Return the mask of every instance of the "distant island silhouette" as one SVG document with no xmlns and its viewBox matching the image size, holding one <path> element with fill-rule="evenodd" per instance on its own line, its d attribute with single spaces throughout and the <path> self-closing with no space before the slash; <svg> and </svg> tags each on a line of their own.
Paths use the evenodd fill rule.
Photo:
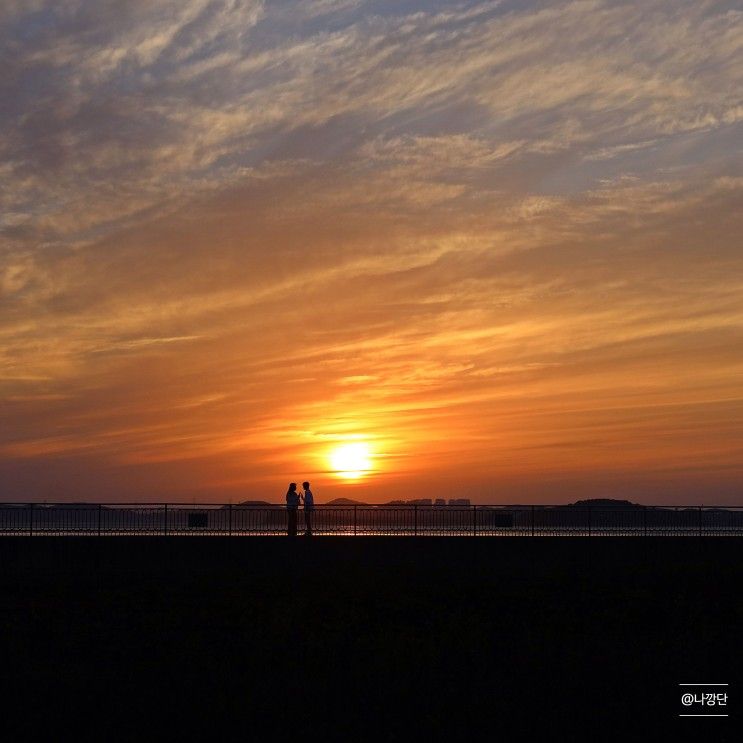
<svg viewBox="0 0 743 743">
<path fill-rule="evenodd" d="M 603 509 L 615 508 L 625 510 L 643 509 L 696 510 L 702 507 L 707 511 L 732 509 L 736 506 L 720 506 L 706 507 L 698 505 L 645 505 L 622 499 L 600 498 L 578 500 L 572 503 L 540 504 L 521 503 L 487 504 L 472 503 L 469 498 L 445 499 L 426 499 L 396 500 L 374 503 L 340 497 L 318 505 L 326 506 L 401 507 L 419 506 L 430 507 L 476 507 L 480 509 L 489 509 L 512 508 L 516 509 L 536 507 L 540 509 L 586 509 L 590 508 Z M 4 509 L 32 507 L 42 509 L 88 509 L 94 507 L 119 510 L 127 508 L 133 509 L 152 508 L 167 505 L 191 509 L 210 508 L 250 507 L 268 508 L 279 506 L 283 507 L 284 503 L 250 499 L 231 504 L 174 502 L 166 504 L 157 502 L 149 503 L 124 503 L 72 502 L 56 503 L 36 502 L 0 504 Z"/>
<path fill-rule="evenodd" d="M 449 499 L 447 503 L 444 499 L 429 499 L 393 500 L 380 503 L 372 503 L 346 498 L 336 498 L 324 504 L 330 506 L 366 506 L 370 507 L 379 506 L 471 506 L 475 505 L 479 508 L 498 508 L 498 504 L 474 504 L 467 498 Z M 596 498 L 579 500 L 573 503 L 561 504 L 540 504 L 539 508 L 605 508 L 642 509 L 647 507 L 629 500 L 606 498 Z M 509 506 L 527 508 L 533 504 L 503 504 Z M 257 503 L 264 503 L 256 501 L 244 501 L 241 505 Z M 673 505 L 668 508 L 675 508 Z"/>
</svg>

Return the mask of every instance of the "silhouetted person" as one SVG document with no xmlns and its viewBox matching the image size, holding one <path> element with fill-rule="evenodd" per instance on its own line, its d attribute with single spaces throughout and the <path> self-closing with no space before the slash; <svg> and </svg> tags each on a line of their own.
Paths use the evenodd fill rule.
<svg viewBox="0 0 743 743">
<path fill-rule="evenodd" d="M 288 536 L 292 537 L 297 535 L 297 514 L 299 503 L 299 495 L 297 492 L 297 484 L 292 482 L 289 486 L 286 496 L 286 503 L 288 519 L 287 526 L 287 532 Z"/>
<path fill-rule="evenodd" d="M 303 484 L 303 493 L 302 497 L 304 505 L 305 525 L 305 536 L 312 536 L 312 520 L 314 509 L 314 498 L 310 488 L 310 483 L 306 481 Z"/>
</svg>

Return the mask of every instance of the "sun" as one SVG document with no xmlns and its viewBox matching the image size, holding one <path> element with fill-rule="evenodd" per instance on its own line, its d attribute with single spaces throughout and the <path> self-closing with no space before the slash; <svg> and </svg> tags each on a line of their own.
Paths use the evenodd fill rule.
<svg viewBox="0 0 743 743">
<path fill-rule="evenodd" d="M 358 479 L 369 473 L 372 468 L 370 446 L 362 442 L 356 442 L 339 445 L 330 451 L 330 466 L 336 475 L 345 479 Z"/>
</svg>

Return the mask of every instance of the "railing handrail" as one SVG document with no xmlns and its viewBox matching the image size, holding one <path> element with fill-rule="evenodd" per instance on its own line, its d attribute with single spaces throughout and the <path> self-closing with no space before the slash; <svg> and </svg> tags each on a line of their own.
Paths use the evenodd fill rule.
<svg viewBox="0 0 743 743">
<path fill-rule="evenodd" d="M 690 536 L 743 536 L 743 506 L 648 506 L 641 504 L 583 503 L 577 504 L 437 504 L 433 503 L 359 504 L 318 504 L 314 514 L 307 509 L 290 510 L 282 503 L 109 503 L 72 501 L 64 503 L 0 503 L 0 536 L 131 535 L 256 535 L 296 534 L 298 522 L 309 532 L 320 534 L 355 535 L 528 536 L 572 535 L 577 536 Z"/>
</svg>

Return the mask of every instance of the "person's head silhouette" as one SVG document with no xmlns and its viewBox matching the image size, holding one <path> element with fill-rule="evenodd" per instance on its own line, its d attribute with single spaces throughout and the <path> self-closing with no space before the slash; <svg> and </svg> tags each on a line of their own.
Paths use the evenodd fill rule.
<svg viewBox="0 0 743 743">
<path fill-rule="evenodd" d="M 310 487 L 310 483 L 307 481 L 306 481 L 302 483 L 302 485 L 304 490 L 308 490 Z"/>
<path fill-rule="evenodd" d="M 290 482 L 288 489 L 288 493 L 292 493 L 296 492 L 297 488 L 297 484 L 293 482 L 291 484 Z"/>
</svg>

